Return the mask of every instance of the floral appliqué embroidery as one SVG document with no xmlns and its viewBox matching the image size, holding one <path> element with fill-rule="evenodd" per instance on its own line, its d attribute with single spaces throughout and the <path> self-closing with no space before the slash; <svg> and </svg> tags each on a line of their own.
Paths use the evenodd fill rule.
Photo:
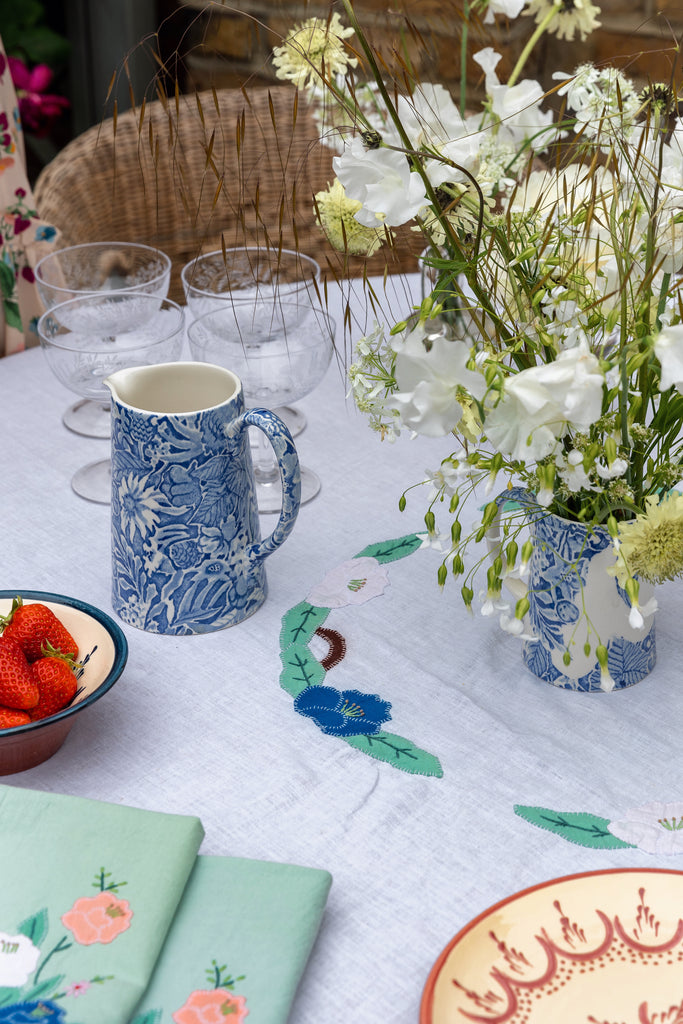
<svg viewBox="0 0 683 1024">
<path fill-rule="evenodd" d="M 27 1024 L 32 1021 L 66 1024 L 66 1009 L 61 1004 L 61 1000 L 85 996 L 92 987 L 113 980 L 114 976 L 97 974 L 90 978 L 76 980 L 65 984 L 65 974 L 44 974 L 48 963 L 53 967 L 53 959 L 72 947 L 74 940 L 79 944 L 109 943 L 129 927 L 133 914 L 127 902 L 117 896 L 116 891 L 127 883 L 110 881 L 111 874 L 101 868 L 92 884 L 100 892 L 94 897 L 83 897 L 76 900 L 72 908 L 61 915 L 61 921 L 71 935 L 62 935 L 51 949 L 43 954 L 42 947 L 49 930 L 48 910 L 44 908 L 20 923 L 15 934 L 0 933 L 0 1024 Z"/>
<path fill-rule="evenodd" d="M 414 533 L 397 539 L 370 545 L 353 558 L 342 563 L 327 573 L 323 580 L 312 588 L 305 600 L 288 611 L 283 618 L 280 638 L 282 669 L 279 685 L 293 698 L 295 710 L 315 723 L 324 734 L 342 739 L 357 749 L 406 772 L 439 778 L 443 776 L 441 764 L 435 756 L 415 746 L 411 741 L 384 731 L 382 727 L 391 719 L 391 704 L 378 695 L 364 692 L 354 688 L 336 688 L 327 684 L 327 673 L 343 660 L 347 646 L 345 638 L 337 631 L 323 626 L 331 610 L 347 606 L 359 606 L 383 594 L 389 582 L 386 564 L 407 556 L 422 546 L 422 538 Z M 319 660 L 309 646 L 315 636 L 328 644 L 328 652 Z"/>
<path fill-rule="evenodd" d="M 234 994 L 233 990 L 238 983 L 245 980 L 246 975 L 232 976 L 228 971 L 226 965 L 218 965 L 215 958 L 206 972 L 207 988 L 193 990 L 181 1007 L 170 1015 L 174 1024 L 217 1024 L 220 1020 L 230 1024 L 241 1024 L 249 1014 L 246 1004 L 246 997 Z M 166 1020 L 161 1009 L 152 1009 L 136 1016 L 130 1024 L 161 1024 L 162 1018 Z"/>
<path fill-rule="evenodd" d="M 515 805 L 514 812 L 532 824 L 561 836 L 567 841 L 590 848 L 603 849 L 637 848 L 646 853 L 654 855 L 670 855 L 683 854 L 683 802 L 656 802 L 627 810 L 621 819 L 611 820 L 584 812 L 560 812 L 540 807 Z"/>
</svg>

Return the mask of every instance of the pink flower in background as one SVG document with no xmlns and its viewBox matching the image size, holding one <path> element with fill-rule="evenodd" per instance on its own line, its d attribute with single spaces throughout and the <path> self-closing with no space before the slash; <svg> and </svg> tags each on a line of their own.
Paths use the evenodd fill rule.
<svg viewBox="0 0 683 1024">
<path fill-rule="evenodd" d="M 68 100 L 64 97 L 45 92 L 53 78 L 53 73 L 47 65 L 41 63 L 30 70 L 20 58 L 9 56 L 8 61 L 13 82 L 16 90 L 20 114 L 24 129 L 38 137 L 46 136 L 53 123 L 70 105 Z"/>
<path fill-rule="evenodd" d="M 217 989 L 208 990 L 195 990 L 189 997 L 184 1006 L 172 1014 L 172 1020 L 177 1024 L 241 1024 L 248 1015 L 245 997 L 233 995 L 225 989 Z"/>
<path fill-rule="evenodd" d="M 86 945 L 110 942 L 129 927 L 133 914 L 127 901 L 120 899 L 109 891 L 103 891 L 94 897 L 84 897 L 76 900 L 71 910 L 61 916 L 62 922 L 73 934 L 78 943 Z"/>
<path fill-rule="evenodd" d="M 87 992 L 91 985 L 90 981 L 86 980 L 81 980 L 83 981 L 71 983 L 66 990 L 66 995 L 76 997 L 84 994 Z"/>
</svg>

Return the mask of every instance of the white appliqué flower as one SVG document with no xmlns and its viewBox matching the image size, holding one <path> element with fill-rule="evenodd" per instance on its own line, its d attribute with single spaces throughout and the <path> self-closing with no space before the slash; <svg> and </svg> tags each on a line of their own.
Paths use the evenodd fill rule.
<svg viewBox="0 0 683 1024">
<path fill-rule="evenodd" d="M 37 965 L 40 954 L 39 948 L 33 944 L 29 938 L 23 934 L 11 935 L 0 932 L 0 986 L 10 988 L 19 988 L 27 982 Z"/>
<path fill-rule="evenodd" d="M 336 175 L 344 187 L 347 197 L 361 203 L 362 207 L 355 215 L 356 219 L 366 227 L 377 228 L 384 224 L 395 227 L 412 219 L 427 202 L 424 183 L 419 174 L 411 170 L 404 153 L 386 148 L 366 149 L 361 139 L 356 137 L 345 149 L 341 156 L 334 158 L 333 165 Z"/>
<path fill-rule="evenodd" d="M 672 855 L 683 853 L 683 802 L 655 802 L 628 810 L 624 818 L 619 820 L 610 822 L 607 827 L 610 833 L 623 841 L 636 846 L 646 853 L 657 855 Z"/>
<path fill-rule="evenodd" d="M 531 367 L 521 371 L 506 380 L 501 400 L 486 418 L 485 433 L 491 443 L 500 451 L 519 461 L 536 461 L 552 452 L 556 442 L 570 427 L 585 430 L 599 418 L 601 413 L 604 379 L 598 360 L 589 350 L 585 339 L 580 345 L 560 353 L 554 362 Z"/>
<path fill-rule="evenodd" d="M 338 608 L 350 605 L 360 605 L 383 593 L 389 583 L 387 569 L 373 557 L 366 556 L 345 561 L 328 572 L 322 581 L 312 588 L 306 599 L 313 607 Z"/>
<path fill-rule="evenodd" d="M 424 344 L 424 327 L 419 325 L 395 343 L 396 355 L 394 371 L 399 390 L 392 396 L 392 401 L 399 405 L 402 422 L 417 433 L 433 437 L 444 436 L 458 424 L 464 414 L 458 399 L 458 389 L 463 388 L 475 398 L 482 398 L 486 388 L 484 377 L 466 366 L 470 356 L 470 349 L 464 342 L 439 336 L 432 337 L 429 349 Z"/>
</svg>

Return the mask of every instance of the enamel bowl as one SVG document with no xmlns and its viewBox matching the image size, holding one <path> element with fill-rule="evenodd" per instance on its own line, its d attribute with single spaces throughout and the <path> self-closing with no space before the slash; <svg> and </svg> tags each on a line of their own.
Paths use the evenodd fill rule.
<svg viewBox="0 0 683 1024">
<path fill-rule="evenodd" d="M 110 616 L 95 607 L 77 599 L 46 592 L 0 590 L 0 616 L 9 614 L 14 596 L 21 596 L 25 604 L 40 602 L 50 607 L 72 635 L 79 648 L 78 660 L 83 666 L 78 672 L 78 689 L 70 704 L 53 716 L 11 729 L 0 729 L 0 776 L 23 771 L 38 765 L 53 755 L 62 745 L 77 716 L 105 694 L 121 675 L 127 660 L 128 644 L 122 631 Z"/>
</svg>

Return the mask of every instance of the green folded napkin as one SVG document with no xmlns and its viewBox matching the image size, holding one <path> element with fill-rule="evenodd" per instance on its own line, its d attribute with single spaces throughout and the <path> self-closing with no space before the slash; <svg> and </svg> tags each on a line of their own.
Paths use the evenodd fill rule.
<svg viewBox="0 0 683 1024">
<path fill-rule="evenodd" d="M 232 858 L 199 856 L 149 987 L 130 1024 L 194 1024 L 201 1021 L 225 1020 L 231 1024 L 240 1024 L 248 1014 L 248 1024 L 285 1024 L 295 993 L 319 928 L 332 878 L 327 871 L 284 864 Z"/>
<path fill-rule="evenodd" d="M 3 886 L 0 901 L 0 1024 L 49 1024 L 126 1024 L 145 990 L 193 866 L 204 834 L 198 818 L 145 811 L 96 801 L 0 785 L 0 877 Z"/>
</svg>

